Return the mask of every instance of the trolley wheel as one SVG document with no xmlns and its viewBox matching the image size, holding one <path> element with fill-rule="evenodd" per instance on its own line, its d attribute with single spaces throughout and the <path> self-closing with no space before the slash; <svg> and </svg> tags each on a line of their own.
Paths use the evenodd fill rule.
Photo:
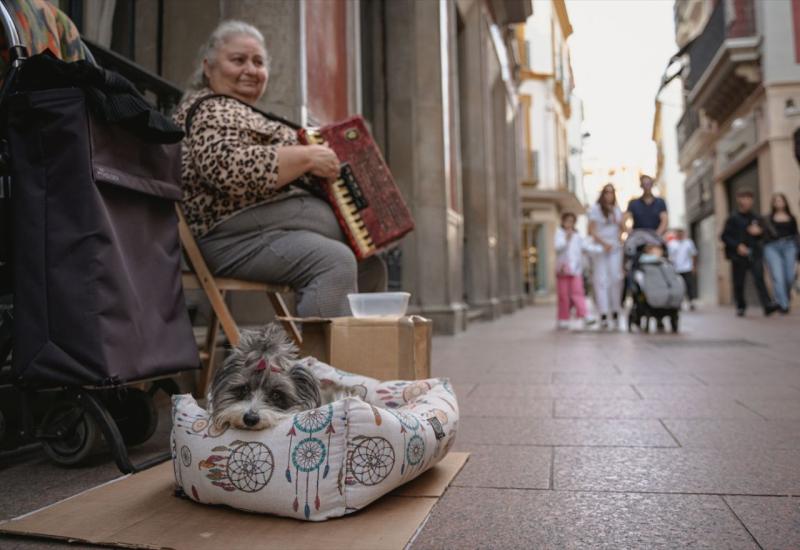
<svg viewBox="0 0 800 550">
<path fill-rule="evenodd" d="M 107 404 L 109 411 L 114 419 L 126 445 L 132 446 L 141 444 L 149 440 L 156 430 L 158 422 L 158 413 L 151 395 L 147 392 L 133 388 L 126 388 L 122 393 L 111 398 Z"/>
<path fill-rule="evenodd" d="M 52 460 L 61 465 L 71 466 L 79 464 L 87 459 L 99 445 L 102 440 L 98 426 L 91 414 L 86 410 L 75 399 L 67 398 L 56 402 L 47 412 L 42 422 L 42 429 L 44 433 L 40 435 L 45 453 Z"/>
<path fill-rule="evenodd" d="M 677 311 L 671 314 L 670 315 L 670 323 L 671 331 L 674 333 L 678 333 L 679 329 L 679 314 Z"/>
</svg>

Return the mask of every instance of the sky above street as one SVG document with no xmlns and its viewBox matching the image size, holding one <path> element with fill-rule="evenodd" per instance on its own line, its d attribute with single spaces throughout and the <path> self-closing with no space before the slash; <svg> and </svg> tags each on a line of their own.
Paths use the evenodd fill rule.
<svg viewBox="0 0 800 550">
<path fill-rule="evenodd" d="M 576 84 L 575 92 L 583 99 L 585 112 L 584 130 L 592 134 L 585 144 L 584 161 L 595 161 L 604 166 L 629 165 L 653 173 L 655 165 L 655 147 L 651 140 L 655 95 L 668 60 L 677 49 L 674 42 L 673 0 L 567 0 L 567 8 L 574 32 L 569 41 Z"/>
</svg>

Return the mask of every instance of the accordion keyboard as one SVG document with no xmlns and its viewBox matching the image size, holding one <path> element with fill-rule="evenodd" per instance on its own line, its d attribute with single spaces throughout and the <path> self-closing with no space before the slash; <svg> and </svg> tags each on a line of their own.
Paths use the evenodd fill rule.
<svg viewBox="0 0 800 550">
<path fill-rule="evenodd" d="M 338 207 L 339 212 L 345 220 L 358 247 L 363 254 L 368 255 L 377 248 L 370 236 L 360 212 L 366 205 L 358 192 L 353 190 L 359 189 L 348 164 L 343 164 L 339 178 L 330 183 L 330 194 Z"/>
</svg>

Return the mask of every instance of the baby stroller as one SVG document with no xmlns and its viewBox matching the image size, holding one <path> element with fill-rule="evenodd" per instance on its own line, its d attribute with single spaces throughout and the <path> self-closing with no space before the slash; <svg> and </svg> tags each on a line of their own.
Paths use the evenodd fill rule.
<svg viewBox="0 0 800 550">
<path fill-rule="evenodd" d="M 169 458 L 169 452 L 134 466 L 128 457 L 127 446 L 145 442 L 156 429 L 157 414 L 151 398 L 158 389 L 174 394 L 178 387 L 170 377 L 180 371 L 199 368 L 199 357 L 183 296 L 180 275 L 180 248 L 174 204 L 181 197 L 176 150 L 180 135 L 161 140 L 136 129 L 137 124 L 150 130 L 157 117 L 125 79 L 88 63 L 69 64 L 44 56 L 28 57 L 6 5 L 0 0 L 0 18 L 10 49 L 10 67 L 0 90 L 0 164 L 2 223 L 0 230 L 0 439 L 0 455 L 39 443 L 51 459 L 66 466 L 81 463 L 103 444 L 109 448 L 119 469 L 127 474 Z M 112 92 L 130 86 L 124 105 Z M 101 101 L 109 101 L 104 117 Z"/>
<path fill-rule="evenodd" d="M 624 247 L 626 270 L 633 303 L 628 316 L 628 330 L 633 331 L 634 326 L 644 332 L 649 332 L 650 318 L 656 319 L 659 330 L 663 329 L 663 319 L 668 316 L 672 332 L 679 332 L 679 313 L 685 291 L 684 281 L 667 258 L 667 250 L 664 241 L 653 232 L 642 230 L 634 230 L 626 241 Z M 645 254 L 648 250 L 654 252 L 661 251 L 656 254 Z"/>
</svg>

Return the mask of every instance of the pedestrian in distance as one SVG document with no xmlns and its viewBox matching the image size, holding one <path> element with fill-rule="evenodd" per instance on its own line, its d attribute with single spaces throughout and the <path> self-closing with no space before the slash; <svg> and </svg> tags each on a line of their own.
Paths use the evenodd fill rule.
<svg viewBox="0 0 800 550">
<path fill-rule="evenodd" d="M 741 190 L 736 195 L 737 210 L 728 217 L 721 238 L 725 246 L 726 258 L 731 261 L 735 303 L 737 316 L 744 316 L 746 308 L 744 292 L 746 274 L 749 272 L 753 278 L 764 313 L 767 317 L 778 310 L 779 306 L 772 301 L 767 291 L 764 280 L 763 255 L 763 243 L 765 235 L 765 223 L 761 216 L 753 212 L 754 196 L 750 190 Z"/>
<path fill-rule="evenodd" d="M 632 230 L 643 229 L 655 231 L 659 236 L 663 236 L 667 229 L 668 219 L 666 202 L 661 198 L 654 195 L 652 191 L 654 182 L 652 177 L 645 175 L 640 175 L 640 185 L 643 192 L 641 197 L 631 200 L 628 205 L 626 214 L 632 221 Z"/>
<path fill-rule="evenodd" d="M 791 297 L 791 291 L 796 275 L 796 265 L 798 253 L 798 224 L 792 213 L 785 195 L 781 193 L 777 193 L 772 196 L 770 212 L 767 221 L 768 232 L 764 249 L 764 255 L 770 275 L 775 300 L 784 314 L 789 313 Z"/>
<path fill-rule="evenodd" d="M 624 217 L 617 203 L 615 188 L 610 182 L 604 186 L 596 203 L 591 208 L 589 214 L 589 235 L 593 238 L 596 248 L 592 257 L 593 267 L 593 285 L 595 300 L 600 319 L 600 328 L 609 328 L 609 315 L 615 327 L 619 328 L 619 315 L 621 307 L 621 296 L 623 275 L 622 266 L 622 251 L 621 234 L 623 230 Z"/>
<path fill-rule="evenodd" d="M 594 323 L 593 319 L 587 317 L 587 311 L 583 279 L 583 255 L 585 244 L 583 237 L 579 234 L 575 227 L 576 221 L 576 215 L 570 212 L 565 212 L 561 217 L 561 225 L 556 231 L 555 236 L 557 293 L 558 297 L 558 329 L 563 330 L 569 328 L 571 311 L 574 307 L 576 317 L 586 327 Z"/>
<path fill-rule="evenodd" d="M 687 236 L 684 228 L 680 228 L 675 231 L 675 238 L 668 243 L 668 252 L 669 258 L 678 273 L 684 279 L 686 291 L 686 298 L 690 310 L 695 310 L 696 290 L 695 279 L 697 250 L 695 244 L 692 239 Z"/>
</svg>

